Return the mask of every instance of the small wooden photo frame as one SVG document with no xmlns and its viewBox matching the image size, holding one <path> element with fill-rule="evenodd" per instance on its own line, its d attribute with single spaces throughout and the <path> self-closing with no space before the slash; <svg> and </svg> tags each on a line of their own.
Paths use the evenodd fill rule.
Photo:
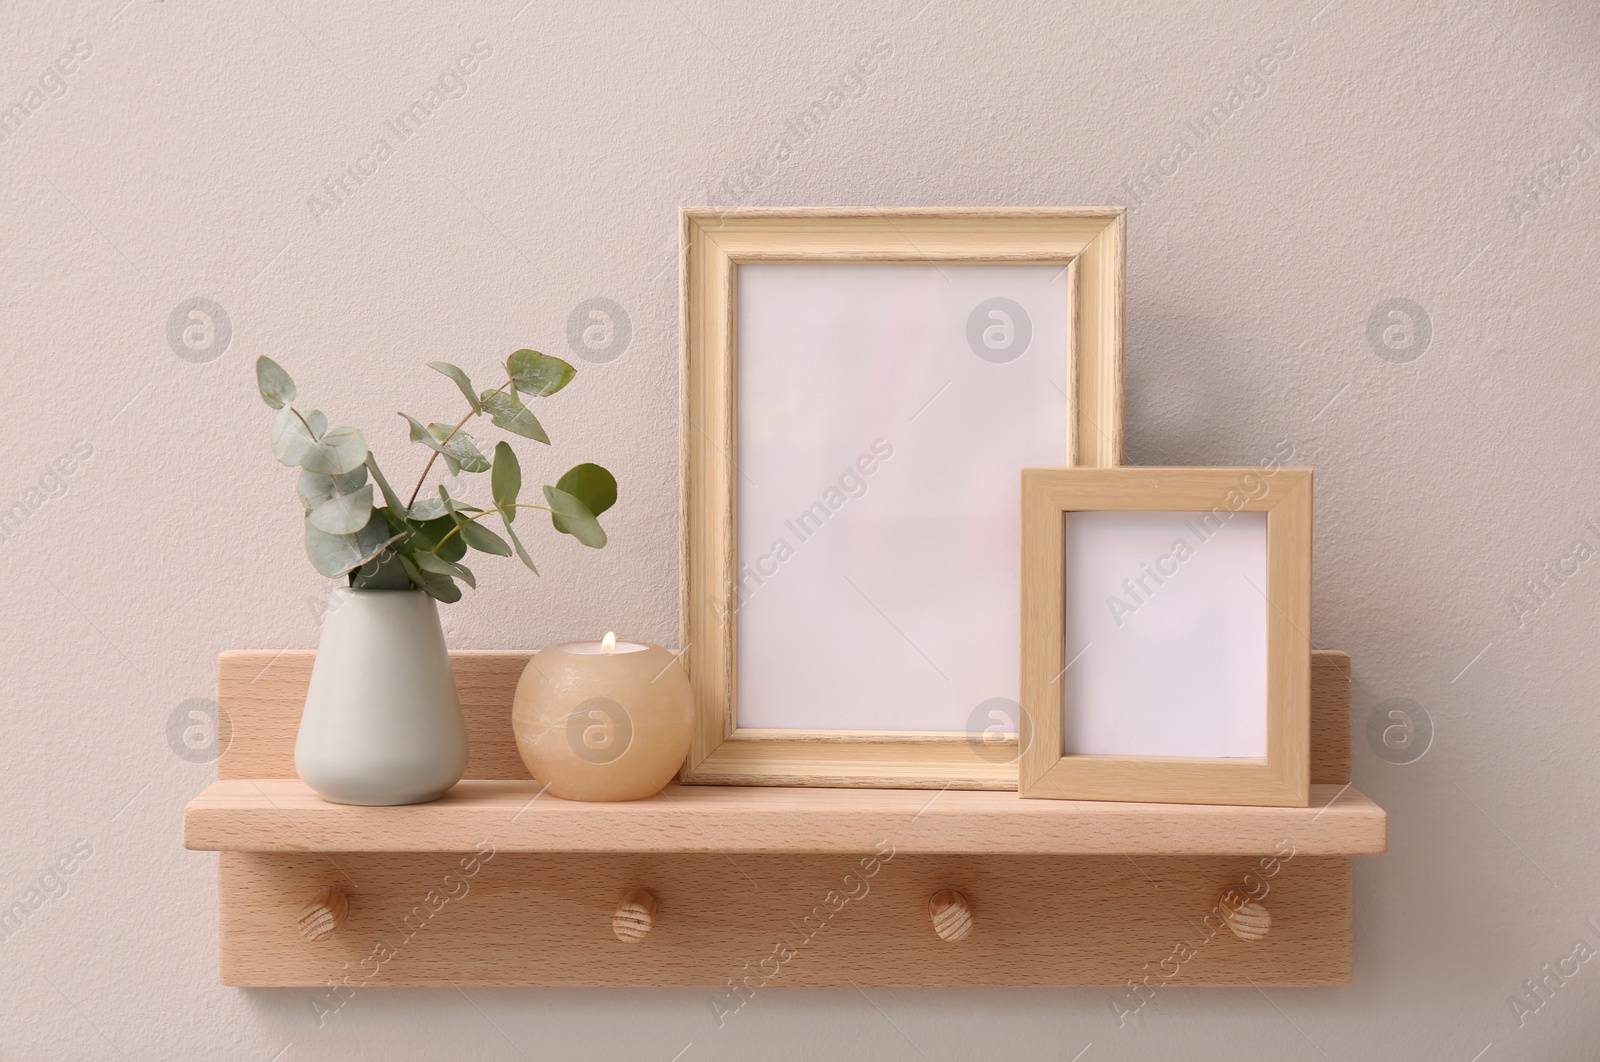
<svg viewBox="0 0 1600 1062">
<path fill-rule="evenodd" d="M 1266 468 L 1028 468 L 1022 472 L 1021 709 L 1028 741 L 1019 758 L 1020 796 L 1066 799 L 1305 807 L 1309 804 L 1311 470 L 1271 466 Z"/>
</svg>

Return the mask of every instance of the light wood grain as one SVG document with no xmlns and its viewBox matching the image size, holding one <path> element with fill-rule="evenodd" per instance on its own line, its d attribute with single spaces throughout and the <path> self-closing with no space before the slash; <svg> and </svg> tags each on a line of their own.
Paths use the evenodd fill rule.
<svg viewBox="0 0 1600 1062">
<path fill-rule="evenodd" d="M 1014 771 L 974 744 L 904 737 L 867 739 L 823 730 L 781 741 L 755 739 L 739 728 L 735 699 L 737 681 L 736 408 L 737 267 L 744 262 L 927 262 L 1060 264 L 1068 269 L 1069 347 L 1060 353 L 1067 368 L 1069 419 L 1062 461 L 1091 466 L 1115 466 L 1121 459 L 1125 211 L 1121 208 L 883 208 L 736 209 L 687 208 L 681 214 L 682 410 L 682 639 L 696 704 L 697 724 L 683 779 L 698 784 L 862 786 L 980 789 L 1014 788 Z"/>
<path fill-rule="evenodd" d="M 731 298 L 735 264 L 713 241 L 709 224 L 684 210 L 681 291 L 681 423 L 680 639 L 696 705 L 696 725 L 687 763 L 697 765 L 723 742 L 731 726 L 731 700 L 721 694 L 733 688 L 733 613 L 730 597 L 736 597 L 734 466 L 736 451 L 734 368 L 735 306 Z"/>
<path fill-rule="evenodd" d="M 653 929 L 657 905 L 655 897 L 647 890 L 635 889 L 628 892 L 622 899 L 613 915 L 612 922 L 613 933 L 617 939 L 626 943 L 641 943 Z"/>
<path fill-rule="evenodd" d="M 295 778 L 292 750 L 315 654 L 308 650 L 224 652 L 218 659 L 217 701 L 232 723 L 231 741 L 218 762 L 218 778 Z M 468 730 L 470 755 L 466 778 L 525 779 L 531 778 L 516 748 L 511 723 L 512 697 L 532 651 L 456 651 L 451 654 L 452 667 Z M 1312 782 L 1342 785 L 1349 781 L 1349 657 L 1341 652 L 1317 651 L 1311 654 L 1312 696 Z M 755 742 L 735 742 L 718 762 L 727 764 L 729 781 L 742 777 L 740 758 Z M 786 777 L 781 742 L 761 768 L 763 780 Z M 1015 789 L 1016 768 L 1013 763 L 994 764 L 994 790 Z M 855 765 L 866 777 L 873 777 L 870 761 Z M 796 765 L 796 772 L 812 769 L 810 765 Z"/>
<path fill-rule="evenodd" d="M 1223 468 L 1023 469 L 1021 621 L 1022 663 L 1020 704 L 1034 737 L 1019 759 L 1019 791 L 1026 797 L 1107 801 L 1126 800 L 1305 807 L 1310 801 L 1311 684 L 1310 609 L 1311 543 L 1311 469 L 1278 469 L 1268 476 L 1255 469 Z M 1062 754 L 1062 676 L 1066 666 L 1064 646 L 1063 513 L 1077 511 L 1182 511 L 1257 511 L 1266 513 L 1267 735 L 1265 760 L 1233 760 Z M 1247 492 L 1242 485 L 1247 481 L 1259 488 Z"/>
<path fill-rule="evenodd" d="M 671 786 L 649 799 L 616 803 L 571 802 L 547 795 L 537 782 L 474 780 L 460 783 L 438 802 L 398 807 L 360 807 L 327 803 L 296 778 L 220 780 L 197 796 L 184 811 L 184 844 L 192 849 L 245 851 L 470 851 L 481 840 L 505 851 L 630 853 L 752 852 L 769 853 L 845 853 L 866 849 L 886 835 L 904 852 L 1066 855 L 1138 853 L 1203 855 L 1269 853 L 1284 839 L 1306 854 L 1368 855 L 1386 848 L 1386 813 L 1351 787 L 1315 786 L 1313 807 L 1289 808 L 1201 805 L 1027 801 L 1006 793 L 950 791 L 932 794 L 912 790 L 747 788 Z"/>
<path fill-rule="evenodd" d="M 308 650 L 232 651 L 219 654 L 217 669 L 217 702 L 232 724 L 230 742 L 218 759 L 218 778 L 295 778 L 294 743 L 316 653 Z M 465 778 L 531 778 L 516 747 L 511 717 L 515 688 L 533 652 L 464 650 L 451 652 L 452 671 L 468 732 L 469 756 Z"/>
<path fill-rule="evenodd" d="M 1272 917 L 1267 907 L 1259 902 L 1247 899 L 1231 902 L 1226 898 L 1219 905 L 1221 916 L 1234 936 L 1242 941 L 1253 942 L 1262 940 L 1269 934 L 1272 924 Z"/>
<path fill-rule="evenodd" d="M 220 976 L 227 985 L 318 987 L 298 1004 L 327 1028 L 355 1019 L 341 1007 L 382 985 L 710 986 L 729 1024 L 748 1020 L 739 1003 L 782 986 L 1102 985 L 1120 992 L 1185 944 L 1197 951 L 1167 985 L 1344 985 L 1351 976 L 1350 860 L 1296 855 L 1269 881 L 1272 935 L 1246 944 L 1238 940 L 1213 916 L 1217 896 L 1260 869 L 1253 858 L 919 856 L 897 853 L 867 877 L 870 847 L 852 855 L 570 855 L 557 860 L 538 854 L 497 853 L 469 877 L 457 856 L 437 854 L 222 854 Z M 331 879 L 340 881 L 353 898 L 345 927 L 324 941 L 307 942 L 294 930 L 292 902 Z M 645 881 L 666 912 L 643 942 L 617 941 L 610 926 L 618 894 Z M 977 918 L 974 932 L 954 946 L 930 930 L 929 896 L 950 887 L 967 897 Z"/>
<path fill-rule="evenodd" d="M 327 886 L 318 890 L 300 911 L 296 922 L 297 928 L 304 938 L 311 941 L 321 940 L 336 931 L 342 924 L 348 913 L 348 902 L 343 890 L 336 886 Z"/>
<path fill-rule="evenodd" d="M 218 701 L 234 722 L 233 742 L 219 763 L 220 780 L 186 812 L 186 844 L 219 849 L 219 956 L 222 981 L 232 985 L 321 987 L 306 1004 L 323 1023 L 343 1021 L 342 1006 L 368 987 L 411 985 L 712 985 L 736 1014 L 752 971 L 773 970 L 775 945 L 802 943 L 819 910 L 868 885 L 866 896 L 841 908 L 756 991 L 783 985 L 1126 985 L 1173 951 L 1213 935 L 1169 985 L 1310 985 L 1347 983 L 1350 976 L 1350 860 L 1328 852 L 1381 851 L 1387 840 L 1384 813 L 1347 786 L 1349 779 L 1349 660 L 1343 653 L 1313 653 L 1313 804 L 1310 810 L 1021 801 L 1009 793 L 682 787 L 642 804 L 572 804 L 541 797 L 516 753 L 510 725 L 511 696 L 530 652 L 452 653 L 471 741 L 470 780 L 438 804 L 404 808 L 356 808 L 323 803 L 292 776 L 294 735 L 314 653 L 226 653 L 219 663 Z M 1264 872 L 1261 853 L 1284 851 L 1295 852 L 1271 881 L 1272 936 L 1245 945 L 1212 918 L 1217 896 Z M 956 948 L 930 931 L 928 897 L 943 888 L 959 890 L 982 921 Z M 639 944 L 624 944 L 614 935 L 615 897 L 642 887 L 669 912 Z M 295 926 L 306 898 L 330 887 L 349 897 L 344 925 L 324 940 L 306 941 Z"/>
<path fill-rule="evenodd" d="M 1348 784 L 1351 780 L 1350 737 L 1350 699 L 1351 663 L 1347 653 L 1314 650 L 1311 654 L 1310 739 L 1310 780 L 1312 784 Z"/>
<path fill-rule="evenodd" d="M 929 901 L 929 912 L 934 931 L 941 940 L 953 943 L 965 939 L 972 931 L 974 920 L 968 901 L 959 891 L 945 889 L 933 894 Z"/>
</svg>

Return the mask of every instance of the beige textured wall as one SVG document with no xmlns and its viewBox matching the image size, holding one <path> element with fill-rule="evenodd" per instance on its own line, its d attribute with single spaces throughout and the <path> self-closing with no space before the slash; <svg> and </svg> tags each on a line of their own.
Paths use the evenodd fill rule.
<svg viewBox="0 0 1600 1062">
<path fill-rule="evenodd" d="M 1600 17 L 1586 0 L 1395 5 L 1353 0 L 1215 4 L 850 2 L 720 4 L 704 0 L 613 2 L 32 1 L 0 8 L 0 139 L 0 409 L 8 437 L 0 505 L 24 507 L 4 528 L 5 714 L 0 900 L 51 894 L 0 946 L 0 1056 L 23 1059 L 661 1058 L 694 1058 L 1361 1059 L 1590 1058 L 1600 1037 L 1600 966 L 1586 964 L 1530 1001 L 1524 983 L 1597 938 L 1595 627 L 1600 615 L 1600 487 L 1591 471 L 1596 437 Z M 631 321 L 631 342 L 548 408 L 553 470 L 587 457 L 615 468 L 625 491 L 604 553 L 545 539 L 542 580 L 503 564 L 446 621 L 455 646 L 523 646 L 611 625 L 663 643 L 675 639 L 677 440 L 675 210 L 703 201 L 772 204 L 1129 204 L 1128 459 L 1145 463 L 1251 463 L 1285 439 L 1318 471 L 1315 639 L 1355 655 L 1356 782 L 1392 812 L 1392 851 L 1357 868 L 1355 984 L 1335 991 L 1169 991 L 1120 1029 L 1103 990 L 772 992 L 719 1031 L 704 991 L 373 991 L 318 1029 L 306 993 L 223 990 L 214 983 L 214 857 L 179 849 L 179 810 L 213 772 L 173 751 L 185 700 L 210 697 L 214 654 L 227 647 L 313 646 L 323 585 L 303 559 L 289 478 L 272 461 L 248 366 L 262 352 L 283 360 L 318 404 L 400 450 L 399 408 L 450 409 L 452 386 L 420 365 L 440 356 L 480 371 L 520 344 L 562 351 L 569 314 L 589 298 L 614 299 Z M 467 85 L 403 141 L 384 127 L 481 41 Z M 224 308 L 232 336 L 199 353 L 168 341 L 169 316 L 195 297 Z M 1431 720 L 1432 744 L 1419 760 L 1366 736 L 1373 711 Z M 820 131 L 777 152 L 787 122 L 832 88 L 841 94 Z M 358 164 L 372 172 L 334 199 L 323 184 Z M 1188 126 L 1222 100 L 1208 138 Z M 876 48 L 874 73 L 850 74 Z"/>
</svg>

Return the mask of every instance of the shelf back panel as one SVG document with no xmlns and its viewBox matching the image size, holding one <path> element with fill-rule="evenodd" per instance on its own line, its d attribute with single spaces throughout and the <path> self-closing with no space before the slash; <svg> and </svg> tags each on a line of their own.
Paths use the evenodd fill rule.
<svg viewBox="0 0 1600 1062">
<path fill-rule="evenodd" d="M 230 736 L 218 762 L 219 779 L 296 777 L 293 761 L 295 737 L 315 655 L 310 649 L 279 651 L 232 651 L 219 655 L 216 699 L 228 722 L 218 730 Z M 465 777 L 476 779 L 527 779 L 531 777 L 516 749 L 510 718 L 514 691 L 532 651 L 452 651 L 452 667 L 468 731 L 470 757 Z M 1311 783 L 1341 785 L 1350 781 L 1350 665 L 1347 653 L 1318 650 L 1312 654 L 1311 691 Z"/>
</svg>

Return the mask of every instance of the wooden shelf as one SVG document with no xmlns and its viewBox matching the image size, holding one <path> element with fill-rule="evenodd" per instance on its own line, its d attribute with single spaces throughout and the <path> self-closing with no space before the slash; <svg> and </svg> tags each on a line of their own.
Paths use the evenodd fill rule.
<svg viewBox="0 0 1600 1062">
<path fill-rule="evenodd" d="M 1172 984 L 1270 986 L 1348 984 L 1352 968 L 1352 857 L 1386 850 L 1386 813 L 1349 786 L 1349 659 L 1341 653 L 1312 653 L 1311 806 L 1303 809 L 1025 800 L 1003 791 L 671 787 L 651 800 L 616 804 L 572 803 L 541 793 L 515 749 L 509 707 L 528 652 L 455 652 L 451 656 L 472 750 L 464 781 L 435 804 L 366 809 L 323 802 L 294 775 L 295 735 L 314 657 L 313 653 L 227 652 L 219 660 L 217 701 L 232 724 L 215 783 L 188 804 L 182 828 L 187 848 L 218 851 L 219 975 L 226 985 L 312 987 L 318 1006 L 337 1011 L 359 986 L 614 985 L 711 986 L 719 1006 L 736 1011 L 757 985 L 1107 985 L 1120 994 L 1183 941 L 1198 949 Z M 1233 889 L 1263 901 L 1272 921 L 1267 937 L 1246 942 L 1222 927 L 1220 898 Z M 643 890 L 653 899 L 652 927 L 643 942 L 623 943 L 614 928 L 622 899 Z M 961 895 L 974 926 L 959 942 L 940 937 L 930 914 L 934 896 Z M 304 931 L 323 917 L 336 926 L 326 935 Z"/>
<path fill-rule="evenodd" d="M 1383 852 L 1387 844 L 1385 811 L 1348 786 L 1314 785 L 1308 809 L 1024 800 L 1011 793 L 961 791 L 849 790 L 672 786 L 655 798 L 627 803 L 575 803 L 547 796 L 533 780 L 466 780 L 435 804 L 370 809 L 326 803 L 296 778 L 219 780 L 190 803 L 184 815 L 184 846 L 200 850 L 275 852 L 466 852 L 485 839 L 499 851 L 615 854 L 732 852 L 813 854 L 866 852 L 888 837 L 897 851 L 914 854 L 1077 855 L 1245 855 L 1269 853 L 1286 840 L 1299 854 L 1351 856 Z"/>
</svg>

